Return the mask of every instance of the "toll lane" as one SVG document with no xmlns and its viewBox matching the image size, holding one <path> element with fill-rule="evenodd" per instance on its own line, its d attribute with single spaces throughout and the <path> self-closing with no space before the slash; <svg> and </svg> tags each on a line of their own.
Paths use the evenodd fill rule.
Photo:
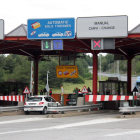
<svg viewBox="0 0 140 140">
<path fill-rule="evenodd" d="M 59 140 L 72 140 L 70 139 L 77 140 L 91 140 L 95 139 L 106 140 L 112 140 L 125 139 L 129 140 L 133 138 L 133 139 L 137 139 L 140 135 L 139 131 L 139 122 L 138 124 L 139 118 L 126 119 L 124 118 L 118 118 L 118 112 L 114 113 L 115 112 L 111 113 L 103 113 L 86 115 L 70 117 L 56 118 L 46 118 L 46 115 L 29 115 L 29 116 L 25 118 L 24 115 L 19 116 L 15 116 L 15 118 L 13 122 L 13 118 L 7 117 L 7 121 L 0 117 L 0 139 L 3 140 L 8 140 L 6 139 L 15 140 L 15 139 L 22 140 L 36 140 L 40 139 Z"/>
</svg>

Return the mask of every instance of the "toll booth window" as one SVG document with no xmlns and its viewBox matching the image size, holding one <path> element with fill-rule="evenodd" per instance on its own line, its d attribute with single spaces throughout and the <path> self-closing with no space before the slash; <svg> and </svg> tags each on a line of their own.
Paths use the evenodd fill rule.
<svg viewBox="0 0 140 140">
<path fill-rule="evenodd" d="M 127 95 L 127 83 L 124 83 L 124 94 Z"/>
<path fill-rule="evenodd" d="M 137 82 L 137 86 L 140 86 L 140 82 Z"/>
<path fill-rule="evenodd" d="M 103 95 L 103 83 L 99 83 L 99 95 Z"/>
<path fill-rule="evenodd" d="M 112 95 L 115 95 L 115 83 L 112 83 Z"/>
</svg>

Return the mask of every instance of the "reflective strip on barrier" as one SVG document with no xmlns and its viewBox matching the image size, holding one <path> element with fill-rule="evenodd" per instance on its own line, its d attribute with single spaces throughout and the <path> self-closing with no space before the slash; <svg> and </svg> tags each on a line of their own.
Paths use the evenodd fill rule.
<svg viewBox="0 0 140 140">
<path fill-rule="evenodd" d="M 127 100 L 133 100 L 133 96 L 118 95 L 85 95 L 85 102 L 89 102 L 102 101 L 112 101 Z M 137 96 L 134 96 L 135 101 L 137 98 Z"/>
<path fill-rule="evenodd" d="M 0 100 L 9 101 L 13 101 L 24 102 L 24 95 L 15 95 L 13 96 L 0 96 Z"/>
</svg>

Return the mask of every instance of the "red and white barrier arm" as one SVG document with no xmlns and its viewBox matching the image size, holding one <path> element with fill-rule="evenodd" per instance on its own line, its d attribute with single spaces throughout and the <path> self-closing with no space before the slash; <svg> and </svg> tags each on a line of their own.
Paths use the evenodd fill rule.
<svg viewBox="0 0 140 140">
<path fill-rule="evenodd" d="M 24 95 L 13 95 L 11 96 L 0 96 L 0 100 L 9 101 L 13 101 L 24 102 Z"/>
<path fill-rule="evenodd" d="M 112 101 L 127 100 L 133 100 L 133 96 L 118 95 L 85 95 L 85 102 L 89 102 L 100 101 Z M 137 96 L 134 96 L 135 101 L 137 98 Z"/>
</svg>

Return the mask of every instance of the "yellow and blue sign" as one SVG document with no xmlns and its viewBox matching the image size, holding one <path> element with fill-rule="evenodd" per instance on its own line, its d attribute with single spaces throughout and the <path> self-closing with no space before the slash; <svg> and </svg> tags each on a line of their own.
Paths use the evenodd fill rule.
<svg viewBox="0 0 140 140">
<path fill-rule="evenodd" d="M 27 22 L 27 38 L 30 39 L 70 39 L 75 38 L 75 19 L 73 18 L 55 18 L 53 19 L 28 19 Z"/>
<path fill-rule="evenodd" d="M 76 66 L 64 65 L 66 66 L 56 66 L 56 72 L 57 78 L 78 78 L 78 67 Z"/>
</svg>

